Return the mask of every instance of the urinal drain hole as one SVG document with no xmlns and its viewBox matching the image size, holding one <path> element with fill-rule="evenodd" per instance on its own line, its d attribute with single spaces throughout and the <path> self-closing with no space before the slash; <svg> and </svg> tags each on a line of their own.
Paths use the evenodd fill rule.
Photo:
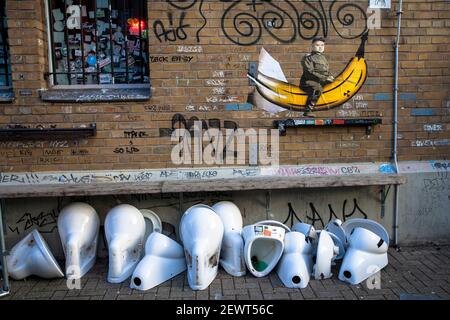
<svg viewBox="0 0 450 320">
<path fill-rule="evenodd" d="M 292 282 L 295 284 L 299 284 L 301 281 L 300 277 L 299 276 L 295 276 L 292 278 Z"/>
<path fill-rule="evenodd" d="M 347 279 L 351 278 L 352 275 L 351 272 L 347 271 L 344 271 L 343 275 L 344 273 L 344 277 L 349 278 Z"/>
<path fill-rule="evenodd" d="M 137 277 L 133 279 L 133 281 L 136 286 L 140 286 L 141 284 L 141 279 Z"/>
</svg>

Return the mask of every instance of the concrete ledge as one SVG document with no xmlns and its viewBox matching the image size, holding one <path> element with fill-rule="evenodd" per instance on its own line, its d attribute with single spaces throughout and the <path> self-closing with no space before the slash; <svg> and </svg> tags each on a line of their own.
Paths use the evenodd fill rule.
<svg viewBox="0 0 450 320">
<path fill-rule="evenodd" d="M 88 102 L 92 103 L 97 102 L 131 101 L 145 101 L 151 99 L 151 89 L 149 84 L 148 88 L 73 88 L 62 88 L 64 89 L 54 88 L 40 91 L 40 96 L 43 101 L 52 102 L 75 102 L 79 103 Z"/>
<path fill-rule="evenodd" d="M 387 164 L 357 164 L 355 165 L 317 165 L 270 167 L 253 167 L 182 169 L 137 170 L 129 171 L 109 171 L 37 173 L 0 173 L 0 198 L 40 197 L 53 196 L 76 196 L 122 194 L 141 194 L 216 191 L 259 190 L 301 188 L 322 188 L 402 184 L 406 182 L 406 177 L 389 172 L 385 173 L 379 170 Z"/>
</svg>

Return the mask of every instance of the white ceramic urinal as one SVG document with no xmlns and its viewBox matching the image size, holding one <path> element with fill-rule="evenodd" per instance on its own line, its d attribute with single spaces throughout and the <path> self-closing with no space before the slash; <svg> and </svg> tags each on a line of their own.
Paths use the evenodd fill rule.
<svg viewBox="0 0 450 320">
<path fill-rule="evenodd" d="M 212 208 L 218 214 L 222 221 L 224 228 L 224 233 L 220 257 L 220 263 L 227 273 L 237 277 L 246 275 L 246 269 L 244 259 L 244 241 L 241 234 L 243 222 L 241 213 L 238 207 L 233 203 L 229 201 L 222 201 L 215 204 Z"/>
<path fill-rule="evenodd" d="M 321 230 L 319 236 L 318 244 L 317 245 L 316 262 L 313 268 L 313 274 L 315 279 L 326 279 L 332 277 L 331 268 L 332 262 L 338 254 L 339 248 L 335 245 L 333 240 L 329 233 L 325 230 Z"/>
<path fill-rule="evenodd" d="M 248 269 L 256 277 L 263 277 L 270 273 L 274 269 L 281 257 L 284 247 L 284 238 L 287 227 L 279 226 L 275 226 L 271 224 L 263 224 L 257 223 L 243 228 L 244 245 L 244 259 Z"/>
<path fill-rule="evenodd" d="M 311 240 L 316 241 L 317 239 L 317 233 L 315 229 L 312 225 L 300 222 L 293 225 L 291 229 L 294 231 L 299 232 L 305 235 L 306 238 L 310 238 Z"/>
<path fill-rule="evenodd" d="M 285 234 L 284 245 L 284 251 L 281 259 L 277 267 L 277 273 L 280 279 L 287 288 L 306 288 L 309 282 L 313 264 L 312 257 L 312 252 L 313 248 L 311 242 L 301 233 L 293 231 Z"/>
<path fill-rule="evenodd" d="M 188 268 L 188 282 L 190 287 L 194 290 L 203 290 L 207 288 L 216 277 L 218 270 L 219 259 L 224 230 L 222 221 L 216 212 L 210 207 L 205 205 L 199 204 L 191 207 L 185 212 L 180 221 L 180 237 L 184 246 L 186 260 Z"/>
<path fill-rule="evenodd" d="M 380 237 L 389 245 L 389 235 L 386 229 L 379 223 L 373 220 L 360 218 L 354 218 L 345 221 L 342 225 L 342 228 L 345 232 L 348 240 L 351 233 L 355 228 L 360 227 L 372 231 Z"/>
<path fill-rule="evenodd" d="M 183 247 L 175 241 L 164 235 L 163 234 L 154 232 L 148 237 L 145 247 L 145 256 L 138 264 L 132 275 L 131 282 L 131 288 L 144 291 L 153 288 L 186 270 L 186 264 Z"/>
<path fill-rule="evenodd" d="M 357 227 L 351 233 L 349 240 L 349 246 L 343 260 L 339 274 L 339 279 L 352 284 L 358 284 L 375 274 L 385 267 L 388 263 L 388 243 L 381 238 L 380 236 L 369 230 L 363 228 Z"/>
<path fill-rule="evenodd" d="M 330 233 L 335 235 L 339 239 L 345 249 L 348 245 L 348 241 L 346 233 L 342 226 L 342 221 L 339 219 L 333 219 L 325 226 L 325 230 Z M 346 252 L 340 252 L 340 254 L 344 254 Z"/>
<path fill-rule="evenodd" d="M 144 244 L 144 239 L 146 228 L 144 217 L 138 209 L 133 206 L 126 204 L 121 204 L 111 209 L 108 213 L 105 220 L 105 232 L 108 244 L 109 256 L 109 268 L 107 281 L 111 283 L 119 283 L 130 277 L 142 256 Z"/>
<path fill-rule="evenodd" d="M 70 279 L 79 279 L 89 271 L 95 263 L 97 249 L 97 245 L 100 223 L 97 213 L 93 207 L 85 203 L 72 203 L 61 210 L 58 219 L 58 229 L 66 259 L 66 277 Z"/>
<path fill-rule="evenodd" d="M 162 222 L 158 215 L 153 211 L 148 209 L 139 209 L 139 210 L 144 217 L 146 225 L 146 230 L 144 238 L 144 243 L 145 243 L 151 233 L 155 232 L 160 233 L 162 233 Z"/>
<path fill-rule="evenodd" d="M 9 275 L 16 280 L 20 280 L 32 275 L 47 279 L 64 277 L 63 273 L 44 239 L 36 229 L 35 229 L 25 237 L 12 248 L 9 256 L 7 256 L 7 266 Z"/>
</svg>

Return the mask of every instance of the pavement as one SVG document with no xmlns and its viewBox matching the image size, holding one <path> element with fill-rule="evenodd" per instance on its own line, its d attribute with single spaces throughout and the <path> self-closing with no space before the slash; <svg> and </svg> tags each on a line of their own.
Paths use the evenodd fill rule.
<svg viewBox="0 0 450 320">
<path fill-rule="evenodd" d="M 249 273 L 243 277 L 233 277 L 229 275 L 220 267 L 218 275 L 207 290 L 200 291 L 192 291 L 187 283 L 186 272 L 150 290 L 142 292 L 129 288 L 130 279 L 120 284 L 110 284 L 106 282 L 108 263 L 107 259 L 98 259 L 95 266 L 81 280 L 80 289 L 68 289 L 66 279 L 46 280 L 34 277 L 30 277 L 21 281 L 10 280 L 10 294 L 0 300 L 141 300 L 319 300 L 371 300 L 450 299 L 450 245 L 428 245 L 426 246 L 402 247 L 400 251 L 389 248 L 389 265 L 381 271 L 381 282 L 378 288 L 368 288 L 365 282 L 358 285 L 350 285 L 340 281 L 337 277 L 339 265 L 332 267 L 333 278 L 324 280 L 311 280 L 307 288 L 303 289 L 291 289 L 284 287 L 274 270 L 268 277 L 256 278 Z"/>
</svg>

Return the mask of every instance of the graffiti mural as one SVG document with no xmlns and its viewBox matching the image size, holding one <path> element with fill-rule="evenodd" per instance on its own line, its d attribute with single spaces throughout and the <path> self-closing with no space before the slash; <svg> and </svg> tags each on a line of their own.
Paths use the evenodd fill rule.
<svg viewBox="0 0 450 320">
<path fill-rule="evenodd" d="M 315 1 L 305 0 L 298 1 L 286 0 L 279 1 L 257 0 L 219 0 L 226 5 L 221 20 L 221 28 L 223 33 L 228 40 L 240 46 L 249 46 L 257 44 L 266 33 L 279 42 L 285 44 L 294 42 L 298 39 L 309 40 L 319 35 L 326 38 L 331 28 L 343 39 L 353 39 L 361 37 L 368 29 L 367 16 L 366 11 L 355 3 L 335 0 L 326 8 L 322 0 Z M 181 15 L 177 24 L 174 20 L 172 14 L 169 18 L 169 25 L 165 26 L 161 20 L 156 20 L 153 25 L 153 31 L 160 42 L 181 40 L 185 40 L 187 36 L 184 30 L 188 25 L 183 22 L 187 10 L 197 10 L 203 21 L 196 31 L 196 39 L 199 43 L 201 34 L 208 21 L 203 12 L 204 0 L 167 0 L 168 4 L 175 9 L 181 11 Z M 363 26 L 357 26 L 356 21 L 365 21 Z M 359 30 L 355 33 L 347 33 L 350 28 Z"/>
<path fill-rule="evenodd" d="M 255 75 L 250 73 L 247 75 L 253 82 L 256 88 L 254 96 L 254 104 L 266 111 L 273 113 L 289 110 L 300 111 L 306 111 L 306 107 L 309 94 L 297 85 L 288 83 L 279 63 L 262 47 L 260 55 L 258 68 Z M 319 111 L 336 107 L 342 105 L 351 99 L 359 90 L 363 85 L 367 76 L 367 66 L 364 56 L 364 49 L 368 36 L 366 32 L 361 38 L 361 42 L 358 50 L 338 76 L 335 77 L 332 82 L 325 85 L 322 92 L 315 105 L 315 110 Z"/>
</svg>

